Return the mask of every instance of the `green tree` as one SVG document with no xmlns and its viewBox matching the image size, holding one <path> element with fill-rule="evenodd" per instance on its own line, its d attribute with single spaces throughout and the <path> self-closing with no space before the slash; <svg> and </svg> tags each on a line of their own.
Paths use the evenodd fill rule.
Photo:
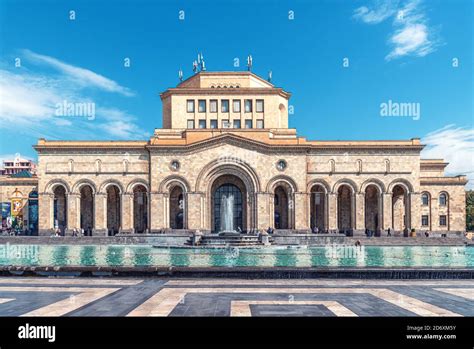
<svg viewBox="0 0 474 349">
<path fill-rule="evenodd" d="M 469 231 L 473 231 L 474 229 L 474 190 L 468 190 L 470 191 L 466 191 L 466 230 Z"/>
</svg>

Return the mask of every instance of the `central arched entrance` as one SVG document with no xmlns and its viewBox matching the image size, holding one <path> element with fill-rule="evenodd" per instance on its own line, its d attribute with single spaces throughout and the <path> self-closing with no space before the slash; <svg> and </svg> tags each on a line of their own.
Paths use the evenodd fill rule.
<svg viewBox="0 0 474 349">
<path fill-rule="evenodd" d="M 215 230 L 220 232 L 233 231 L 238 231 L 242 230 L 243 222 L 242 193 L 240 189 L 235 184 L 223 184 L 214 191 L 214 224 Z"/>
<path fill-rule="evenodd" d="M 225 175 L 220 177 L 213 183 L 211 200 L 212 220 L 212 231 L 216 233 L 219 232 L 242 232 L 247 230 L 246 221 L 246 189 L 244 184 L 241 179 L 233 175 Z"/>
</svg>

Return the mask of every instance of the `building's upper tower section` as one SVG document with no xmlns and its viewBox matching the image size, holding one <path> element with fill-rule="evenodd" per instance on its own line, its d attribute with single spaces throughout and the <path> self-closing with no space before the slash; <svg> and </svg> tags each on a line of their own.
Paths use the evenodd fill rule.
<svg viewBox="0 0 474 349">
<path fill-rule="evenodd" d="M 288 101 L 290 97 L 289 93 L 265 80 L 250 72 L 211 72 L 201 71 L 181 83 L 175 88 L 171 88 L 160 94 L 163 105 L 163 128 L 184 129 L 239 128 L 258 128 L 263 129 L 288 128 Z"/>
</svg>

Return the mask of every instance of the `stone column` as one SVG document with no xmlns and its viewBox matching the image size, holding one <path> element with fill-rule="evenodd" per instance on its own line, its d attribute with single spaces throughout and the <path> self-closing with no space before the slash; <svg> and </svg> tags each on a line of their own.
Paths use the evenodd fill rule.
<svg viewBox="0 0 474 349">
<path fill-rule="evenodd" d="M 329 229 L 329 195 L 330 194 L 326 193 L 324 195 L 324 229 L 327 230 Z"/>
<path fill-rule="evenodd" d="M 354 229 L 363 232 L 365 232 L 365 193 L 360 192 L 355 194 L 355 222 Z"/>
<path fill-rule="evenodd" d="M 378 232 L 380 232 L 382 234 L 384 218 L 383 199 L 383 195 L 382 193 L 378 193 L 378 207 L 377 205 L 378 211 Z"/>
<path fill-rule="evenodd" d="M 81 226 L 80 225 L 80 194 L 76 193 L 68 193 L 70 194 L 66 194 L 67 206 L 67 222 L 68 230 L 70 231 L 75 228 L 79 230 L 80 230 Z"/>
<path fill-rule="evenodd" d="M 133 193 L 123 193 L 122 196 L 122 206 L 123 204 L 122 213 L 122 221 L 121 219 L 122 225 L 122 232 L 125 233 L 131 233 L 133 230 Z"/>
<path fill-rule="evenodd" d="M 337 194 L 335 193 L 329 193 L 328 196 L 328 230 L 331 231 L 337 231 L 338 227 L 337 226 Z"/>
<path fill-rule="evenodd" d="M 298 230 L 310 230 L 310 226 L 308 225 L 308 221 L 306 211 L 306 193 L 301 193 L 299 192 L 294 194 L 293 203 L 294 211 L 294 215 L 295 221 L 294 228 Z"/>
<path fill-rule="evenodd" d="M 189 192 L 186 197 L 187 201 L 186 204 L 185 209 L 187 209 L 187 221 L 188 229 L 193 229 L 208 230 L 211 228 L 206 226 L 205 211 L 205 203 L 204 199 L 203 194 L 196 192 Z"/>
<path fill-rule="evenodd" d="M 381 225 L 382 229 L 386 230 L 389 228 L 391 229 L 393 234 L 392 217 L 392 193 L 383 193 L 382 195 L 383 217 L 383 221 Z"/>
<path fill-rule="evenodd" d="M 271 194 L 261 192 L 256 194 L 257 199 L 256 200 L 257 213 L 258 229 L 264 229 L 266 230 L 269 226 L 273 226 L 273 221 L 272 217 L 273 215 L 273 211 L 271 208 L 272 205 L 271 200 L 272 202 Z"/>
<path fill-rule="evenodd" d="M 421 216 L 420 214 L 421 210 L 420 206 L 421 198 L 421 194 L 419 193 L 410 193 L 408 197 L 409 212 L 409 216 L 407 222 L 408 227 L 409 229 L 414 228 L 418 233 L 421 228 Z"/>
<path fill-rule="evenodd" d="M 94 196 L 94 231 L 95 235 L 102 235 L 107 236 L 107 195 L 104 193 L 96 193 Z"/>
<path fill-rule="evenodd" d="M 438 201 L 439 199 L 437 195 L 431 195 L 430 209 L 429 220 L 430 226 L 430 230 L 439 230 L 439 216 L 440 212 L 439 210 Z"/>
<path fill-rule="evenodd" d="M 150 233 L 158 233 L 160 230 L 165 228 L 164 221 L 164 197 L 163 193 L 155 192 L 150 192 Z"/>
<path fill-rule="evenodd" d="M 40 193 L 38 199 L 38 210 L 39 208 L 38 215 L 38 234 L 47 236 L 51 234 L 53 228 L 54 222 L 54 217 L 53 219 L 54 211 L 54 194 L 44 193 Z"/>
</svg>

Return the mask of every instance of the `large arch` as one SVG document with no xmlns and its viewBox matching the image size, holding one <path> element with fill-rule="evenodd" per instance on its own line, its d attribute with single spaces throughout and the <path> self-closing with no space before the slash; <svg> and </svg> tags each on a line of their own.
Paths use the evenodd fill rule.
<svg viewBox="0 0 474 349">
<path fill-rule="evenodd" d="M 96 185 L 94 182 L 88 179 L 82 179 L 78 181 L 73 185 L 71 192 L 76 194 L 80 194 L 81 190 L 81 188 L 85 186 L 86 185 L 90 187 L 94 196 L 97 191 L 96 186 Z"/>
<path fill-rule="evenodd" d="M 134 233 L 146 233 L 148 229 L 148 189 L 144 184 L 140 183 L 134 183 L 136 184 L 131 186 L 133 194 L 133 227 Z"/>
<path fill-rule="evenodd" d="M 350 188 L 352 194 L 355 195 L 358 191 L 358 187 L 356 183 L 353 180 L 345 178 L 345 179 L 338 180 L 333 186 L 332 192 L 334 193 L 338 193 L 339 188 L 342 186 L 346 186 L 349 188 Z"/>
<path fill-rule="evenodd" d="M 139 186 L 143 186 L 146 189 L 147 193 L 151 190 L 150 189 L 147 181 L 142 179 L 135 179 L 129 183 L 126 188 L 126 193 L 129 193 L 133 194 L 135 187 Z"/>
<path fill-rule="evenodd" d="M 62 186 L 65 190 L 66 195 L 67 194 L 71 193 L 71 190 L 69 184 L 65 181 L 61 179 L 53 179 L 46 184 L 44 192 L 50 194 L 54 194 L 54 190 L 58 185 Z"/>
<path fill-rule="evenodd" d="M 310 227 L 312 231 L 325 232 L 328 228 L 328 194 L 329 190 L 327 184 L 321 182 L 313 181 L 311 187 L 309 188 L 310 198 L 309 213 L 310 211 Z"/>
<path fill-rule="evenodd" d="M 106 193 L 108 188 L 112 185 L 117 187 L 119 189 L 120 193 L 120 194 L 124 193 L 124 188 L 123 183 L 117 180 L 113 179 L 108 179 L 110 180 L 107 180 L 100 185 L 98 192 L 101 193 Z"/>
<path fill-rule="evenodd" d="M 107 231 L 109 236 L 115 235 L 121 230 L 122 211 L 121 188 L 114 183 L 111 183 L 105 187 L 106 193 L 106 213 L 105 211 L 106 219 Z"/>
<path fill-rule="evenodd" d="M 295 223 L 295 194 L 297 191 L 297 185 L 291 177 L 283 175 L 279 175 L 272 178 L 268 183 L 266 189 L 267 193 L 270 193 L 271 197 L 270 204 L 270 225 L 277 229 L 294 229 Z"/>
<path fill-rule="evenodd" d="M 393 193 L 393 190 L 395 186 L 399 185 L 405 188 L 408 194 L 414 192 L 413 186 L 410 181 L 407 180 L 403 178 L 399 178 L 394 180 L 388 185 L 387 192 L 389 193 Z"/>
<path fill-rule="evenodd" d="M 384 183 L 380 180 L 375 178 L 371 178 L 366 180 L 361 184 L 360 191 L 361 193 L 365 193 L 368 186 L 376 186 L 380 194 L 381 193 L 385 193 L 386 191 L 386 187 Z"/>
<path fill-rule="evenodd" d="M 54 229 L 59 229 L 63 235 L 67 226 L 67 209 L 68 211 L 67 202 L 67 190 L 63 183 L 55 183 L 51 188 L 53 195 L 53 225 Z"/>
<path fill-rule="evenodd" d="M 408 189 L 405 185 L 401 184 L 397 184 L 392 187 L 392 227 L 395 232 L 407 232 L 409 228 L 410 224 L 409 216 L 410 212 L 409 205 L 409 194 Z"/>
<path fill-rule="evenodd" d="M 183 189 L 183 191 L 188 192 L 191 190 L 190 184 L 189 183 L 184 177 L 176 175 L 172 175 L 163 179 L 159 185 L 158 191 L 161 193 L 167 193 L 172 187 L 176 185 L 180 185 Z"/>
<path fill-rule="evenodd" d="M 80 226 L 86 236 L 91 236 L 93 232 L 95 222 L 94 211 L 94 190 L 89 183 L 84 182 L 76 188 L 79 192 L 80 196 Z"/>
<path fill-rule="evenodd" d="M 195 187 L 195 191 L 200 192 L 206 192 L 207 190 L 209 181 L 213 178 L 226 173 L 244 177 L 241 178 L 250 186 L 254 192 L 258 192 L 261 190 L 261 186 L 259 178 L 255 170 L 248 164 L 242 160 L 235 158 L 224 158 L 213 160 L 202 169 L 197 178 Z"/>
<path fill-rule="evenodd" d="M 345 181 L 336 187 L 337 199 L 337 225 L 340 232 L 349 233 L 353 230 L 355 222 L 355 214 L 354 206 L 355 194 L 355 189 Z"/>
<path fill-rule="evenodd" d="M 186 229 L 185 222 L 185 191 L 181 185 L 175 184 L 177 185 L 172 186 L 169 192 L 169 224 L 171 229 Z"/>
<path fill-rule="evenodd" d="M 327 194 L 331 192 L 331 188 L 330 186 L 325 180 L 321 179 L 313 179 L 307 183 L 306 189 L 308 193 L 311 192 L 312 188 L 317 185 L 319 185 L 323 188 L 325 193 Z"/>
<path fill-rule="evenodd" d="M 190 186 L 187 180 L 183 177 L 176 175 L 172 175 L 165 178 L 160 184 L 158 189 L 159 193 L 164 194 L 165 199 L 164 208 L 167 215 L 168 222 L 165 223 L 165 226 L 172 229 L 187 229 L 187 211 L 187 196 L 190 190 Z"/>
<path fill-rule="evenodd" d="M 369 183 L 364 187 L 364 191 L 365 223 L 365 228 L 369 230 L 378 235 L 381 231 L 382 215 L 383 210 L 382 205 L 382 201 L 381 197 L 383 192 L 381 186 L 377 184 L 373 183 Z"/>
<path fill-rule="evenodd" d="M 243 198 L 243 221 L 241 229 L 244 231 L 253 231 L 257 226 L 256 193 L 260 191 L 260 182 L 255 170 L 244 162 L 234 158 L 225 159 L 217 159 L 205 166 L 198 176 L 195 187 L 197 192 L 201 193 L 203 199 L 201 208 L 202 212 L 203 226 L 210 230 L 214 230 L 213 213 L 213 196 L 216 182 L 220 177 L 227 176 L 232 176 L 238 179 L 242 182 L 246 192 L 242 192 Z"/>
<path fill-rule="evenodd" d="M 239 178 L 232 175 L 224 175 L 216 179 L 212 185 L 211 194 L 211 213 L 212 231 L 216 232 L 237 231 L 247 231 L 247 209 L 246 204 L 247 190 L 244 183 Z"/>
</svg>

